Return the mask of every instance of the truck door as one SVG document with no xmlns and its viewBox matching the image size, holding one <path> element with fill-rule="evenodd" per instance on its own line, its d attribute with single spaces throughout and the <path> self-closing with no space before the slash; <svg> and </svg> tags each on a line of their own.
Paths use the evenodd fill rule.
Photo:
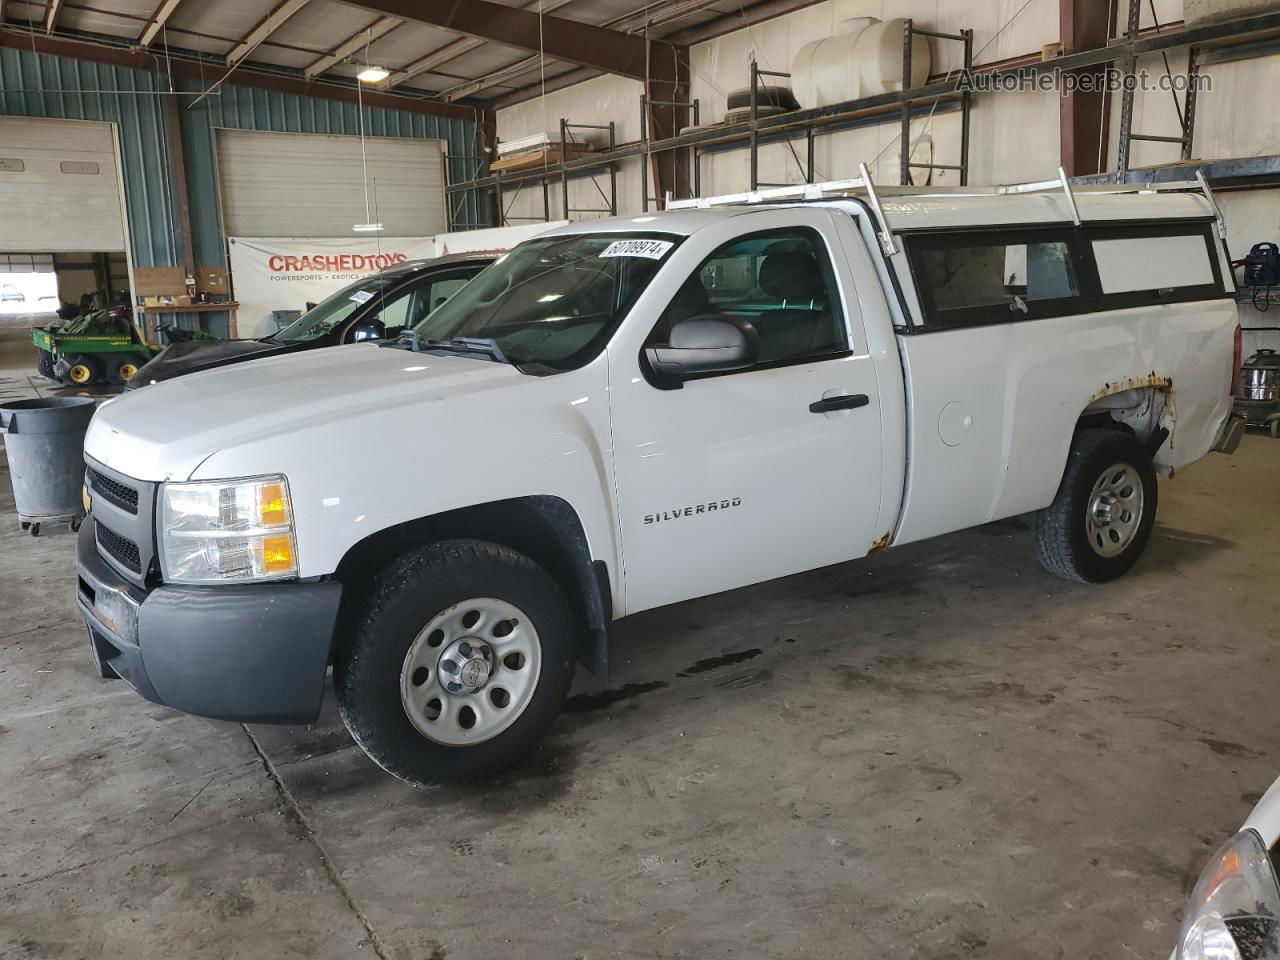
<svg viewBox="0 0 1280 960">
<path fill-rule="evenodd" d="M 852 280 L 829 210 L 800 207 L 726 218 L 689 236 L 668 265 L 666 288 L 675 292 L 655 322 L 627 326 L 633 337 L 616 337 L 609 350 L 616 479 L 625 576 L 625 611 L 629 613 L 862 556 L 883 531 L 877 529 L 881 496 L 882 420 L 876 373 L 868 348 Z M 673 390 L 648 368 L 643 347 L 666 341 L 673 326 L 688 318 L 709 316 L 750 325 L 758 337 L 759 359 L 747 369 L 697 375 Z"/>
</svg>

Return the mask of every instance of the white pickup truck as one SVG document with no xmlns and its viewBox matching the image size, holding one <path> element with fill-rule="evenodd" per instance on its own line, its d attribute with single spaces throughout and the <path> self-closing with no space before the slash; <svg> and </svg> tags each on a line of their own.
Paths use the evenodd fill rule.
<svg viewBox="0 0 1280 960">
<path fill-rule="evenodd" d="M 308 722 L 317 715 L 329 666 L 343 718 L 357 743 L 388 772 L 417 784 L 483 777 L 526 757 L 561 708 L 577 662 L 606 675 L 610 621 L 638 611 L 795 573 L 1014 515 L 1032 514 L 1039 558 L 1055 575 L 1102 582 L 1127 571 L 1145 548 L 1156 514 L 1158 473 L 1169 476 L 1215 449 L 1233 450 L 1243 425 L 1230 411 L 1239 357 L 1234 287 L 1211 194 L 1186 191 L 1075 192 L 1048 185 L 953 192 L 877 192 L 869 179 L 556 228 L 515 248 L 398 340 L 262 360 L 187 376 L 109 402 L 94 417 L 85 445 L 91 518 L 80 531 L 78 596 L 101 675 L 126 679 L 146 698 L 195 714 L 248 721 Z"/>
</svg>

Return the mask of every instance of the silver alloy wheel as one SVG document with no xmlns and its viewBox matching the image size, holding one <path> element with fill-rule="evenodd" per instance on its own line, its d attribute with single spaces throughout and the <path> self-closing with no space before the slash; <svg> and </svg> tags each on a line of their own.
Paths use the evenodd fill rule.
<svg viewBox="0 0 1280 960">
<path fill-rule="evenodd" d="M 497 598 L 475 598 L 452 606 L 433 617 L 409 646 L 401 671 L 400 687 L 403 709 L 414 727 L 428 739 L 447 746 L 466 746 L 486 741 L 505 731 L 526 709 L 537 687 L 541 664 L 541 645 L 536 629 L 521 608 Z"/>
<path fill-rule="evenodd" d="M 1134 539 L 1142 521 L 1144 505 L 1144 493 L 1140 475 L 1134 467 L 1125 463 L 1116 463 L 1104 470 L 1092 489 L 1086 510 L 1086 532 L 1091 547 L 1101 557 L 1112 557 L 1122 553 Z"/>
</svg>

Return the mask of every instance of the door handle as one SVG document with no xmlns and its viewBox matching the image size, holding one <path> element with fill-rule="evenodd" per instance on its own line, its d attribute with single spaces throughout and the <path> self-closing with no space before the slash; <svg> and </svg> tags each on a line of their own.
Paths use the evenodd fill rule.
<svg viewBox="0 0 1280 960">
<path fill-rule="evenodd" d="M 834 411 L 859 408 L 868 405 L 870 401 L 866 394 L 854 394 L 850 395 L 842 395 L 824 398 L 809 404 L 809 411 L 813 413 L 825 413 Z"/>
</svg>

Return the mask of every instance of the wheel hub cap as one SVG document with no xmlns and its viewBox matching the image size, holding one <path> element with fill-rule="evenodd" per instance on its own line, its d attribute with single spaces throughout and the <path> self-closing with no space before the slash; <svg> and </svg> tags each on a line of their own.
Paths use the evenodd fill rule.
<svg viewBox="0 0 1280 960">
<path fill-rule="evenodd" d="M 1086 513 L 1086 533 L 1092 549 L 1100 556 L 1111 557 L 1122 553 L 1134 539 L 1142 521 L 1144 502 L 1143 486 L 1137 470 L 1132 465 L 1120 463 L 1111 466 L 1100 475 L 1091 492 Z"/>
<path fill-rule="evenodd" d="M 475 693 L 486 685 L 493 672 L 493 656 L 491 648 L 478 638 L 466 637 L 454 642 L 440 657 L 437 668 L 441 685 L 451 694 L 464 695 Z"/>
<path fill-rule="evenodd" d="M 537 688 L 541 666 L 541 645 L 537 631 L 526 612 L 507 601 L 490 597 L 477 597 L 454 605 L 438 613 L 425 624 L 407 650 L 400 675 L 400 695 L 405 714 L 417 731 L 429 740 L 450 746 L 466 746 L 482 742 L 502 733 L 527 709 Z"/>
</svg>

